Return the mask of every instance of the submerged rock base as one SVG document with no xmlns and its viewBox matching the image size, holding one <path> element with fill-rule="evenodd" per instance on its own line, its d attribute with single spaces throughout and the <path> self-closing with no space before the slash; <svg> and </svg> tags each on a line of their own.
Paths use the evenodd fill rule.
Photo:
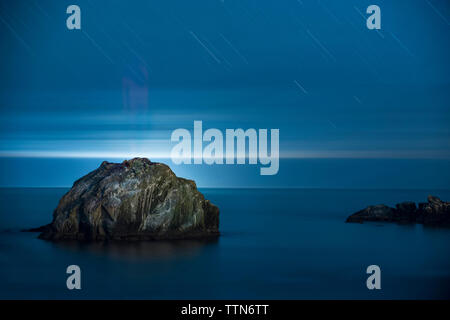
<svg viewBox="0 0 450 320">
<path fill-rule="evenodd" d="M 103 162 L 100 167 L 75 182 L 73 186 L 61 199 L 53 214 L 53 221 L 48 225 L 27 231 L 41 232 L 39 238 L 50 240 L 147 240 L 197 238 L 219 236 L 219 209 L 208 201 L 198 190 L 194 181 L 177 177 L 168 166 L 161 163 L 154 163 L 144 158 L 135 158 L 121 163 Z"/>
<path fill-rule="evenodd" d="M 429 195 L 427 203 L 419 203 L 417 207 L 414 202 L 404 202 L 397 204 L 395 208 L 389 207 L 383 204 L 370 206 L 353 214 L 347 218 L 346 222 L 357 222 L 361 223 L 365 221 L 379 221 L 405 223 L 419 223 L 427 225 L 442 226 L 450 226 L 450 202 L 446 202 L 441 200 L 437 197 Z"/>
</svg>

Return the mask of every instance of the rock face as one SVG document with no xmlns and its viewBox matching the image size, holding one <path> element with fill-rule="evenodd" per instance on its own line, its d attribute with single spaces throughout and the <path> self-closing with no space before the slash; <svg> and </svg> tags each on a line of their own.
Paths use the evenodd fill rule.
<svg viewBox="0 0 450 320">
<path fill-rule="evenodd" d="M 382 204 L 380 205 L 370 206 L 353 214 L 347 218 L 346 222 L 357 222 L 361 223 L 365 221 L 380 221 L 406 223 L 421 223 L 426 225 L 445 226 L 450 226 L 450 202 L 445 202 L 434 196 L 429 195 L 427 203 L 419 203 L 418 208 L 414 202 L 404 202 L 397 204 L 395 208 L 392 208 Z"/>
<path fill-rule="evenodd" d="M 179 239 L 184 238 L 217 236 L 219 223 L 219 209 L 208 201 L 197 189 L 194 181 L 177 177 L 168 166 L 160 163 L 154 163 L 144 158 L 136 158 L 120 163 L 103 162 L 100 167 L 75 182 L 70 190 L 61 199 L 53 214 L 53 220 L 49 225 L 29 231 L 41 231 L 40 238 L 51 240 L 73 239 L 80 240 L 103 240 L 108 239 L 129 240 Z"/>
</svg>

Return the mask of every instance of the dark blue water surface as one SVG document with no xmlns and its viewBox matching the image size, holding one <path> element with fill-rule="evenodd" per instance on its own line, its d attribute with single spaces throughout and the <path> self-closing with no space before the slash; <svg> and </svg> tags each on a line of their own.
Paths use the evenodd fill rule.
<svg viewBox="0 0 450 320">
<path fill-rule="evenodd" d="M 223 235 L 215 242 L 193 241 L 83 244 L 79 243 L 53 243 L 37 239 L 37 234 L 18 232 L 23 228 L 39 226 L 49 222 L 54 208 L 67 189 L 17 189 L 0 189 L 0 298 L 80 298 L 221 299 L 281 299 L 324 298 L 328 299 L 393 298 L 450 298 L 450 229 L 429 228 L 418 225 L 403 225 L 374 223 L 348 224 L 344 222 L 349 214 L 370 204 L 383 203 L 392 205 L 403 200 L 424 201 L 429 192 L 449 200 L 450 191 L 416 190 L 335 190 L 313 189 L 202 189 L 205 196 L 221 208 L 220 228 Z M 66 267 L 72 264 L 80 265 L 82 277 L 82 289 L 69 291 L 66 287 Z M 366 267 L 372 264 L 381 266 L 381 290 L 367 290 L 366 285 Z"/>
</svg>

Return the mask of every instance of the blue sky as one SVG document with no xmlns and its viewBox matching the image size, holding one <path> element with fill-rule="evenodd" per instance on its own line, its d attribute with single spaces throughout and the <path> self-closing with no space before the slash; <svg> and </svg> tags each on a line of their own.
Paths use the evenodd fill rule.
<svg viewBox="0 0 450 320">
<path fill-rule="evenodd" d="M 450 5 L 443 0 L 377 1 L 381 9 L 381 31 L 366 29 L 365 10 L 373 1 L 288 0 L 284 1 L 228 0 L 162 1 L 75 1 L 82 11 L 82 29 L 69 31 L 65 26 L 67 1 L 21 0 L 0 3 L 1 48 L 0 107 L 0 163 L 4 165 L 0 185 L 43 186 L 69 185 L 78 176 L 96 167 L 104 159 L 120 161 L 138 155 L 170 163 L 170 133 L 177 128 L 193 129 L 193 120 L 202 120 L 205 128 L 280 128 L 280 174 L 276 177 L 260 178 L 255 167 L 191 166 L 173 168 L 176 172 L 200 181 L 202 186 L 233 186 L 396 187 L 409 186 L 406 177 L 417 176 L 413 186 L 448 187 L 450 148 L 449 115 L 450 63 Z M 323 161 L 309 167 L 305 159 L 337 160 L 347 159 L 352 165 L 339 166 L 324 175 Z M 49 178 L 36 171 L 40 166 L 54 169 Z M 387 163 L 398 169 L 386 170 Z"/>
</svg>

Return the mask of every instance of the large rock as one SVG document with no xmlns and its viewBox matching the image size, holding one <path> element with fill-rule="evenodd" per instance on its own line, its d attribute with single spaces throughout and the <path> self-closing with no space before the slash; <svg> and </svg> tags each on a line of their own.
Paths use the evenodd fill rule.
<svg viewBox="0 0 450 320">
<path fill-rule="evenodd" d="M 194 181 L 177 177 L 168 166 L 160 163 L 154 163 L 144 158 L 136 158 L 122 163 L 115 163 L 103 162 L 100 167 L 75 182 L 72 188 L 63 196 L 54 212 L 52 224 L 33 230 L 42 232 L 40 238 L 52 240 L 72 239 L 81 240 L 102 240 L 107 239 L 130 240 L 177 239 L 183 238 L 217 236 L 219 223 L 219 209 L 208 201 L 197 189 Z"/>
<path fill-rule="evenodd" d="M 445 202 L 436 197 L 430 195 L 428 198 L 428 203 L 419 203 L 418 208 L 414 202 L 404 202 L 397 204 L 395 208 L 393 208 L 383 205 L 370 206 L 353 214 L 347 218 L 346 222 L 382 221 L 390 222 L 413 223 L 420 223 L 428 225 L 443 226 L 450 226 L 450 202 Z"/>
</svg>

